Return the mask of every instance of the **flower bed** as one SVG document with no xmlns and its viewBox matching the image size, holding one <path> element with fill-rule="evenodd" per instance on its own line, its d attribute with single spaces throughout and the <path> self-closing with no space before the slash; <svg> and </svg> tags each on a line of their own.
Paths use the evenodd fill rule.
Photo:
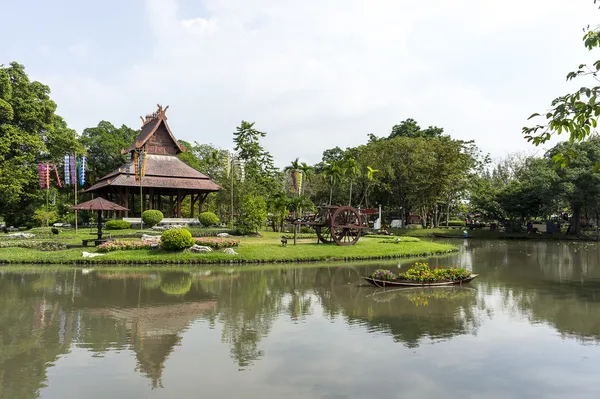
<svg viewBox="0 0 600 399">
<path fill-rule="evenodd" d="M 0 241 L 0 248 L 16 248 L 14 247 L 22 248 L 33 249 L 41 251 L 57 251 L 67 249 L 66 244 L 62 243 L 53 242 L 37 241 L 15 241 L 3 242 Z"/>
<path fill-rule="evenodd" d="M 371 277 L 382 280 L 390 280 L 407 281 L 423 283 L 454 281 L 459 281 L 468 278 L 472 273 L 466 269 L 450 267 L 443 267 L 431 269 L 427 263 L 421 262 L 417 262 L 407 271 L 396 276 L 392 272 L 388 270 L 379 269 L 372 273 Z"/>
<path fill-rule="evenodd" d="M 99 252 L 110 252 L 120 250 L 150 249 L 150 243 L 148 242 L 128 240 L 115 240 L 113 241 L 109 241 L 105 243 L 101 244 L 97 247 Z"/>
<path fill-rule="evenodd" d="M 207 246 L 214 249 L 219 249 L 237 247 L 241 241 L 227 238 L 213 237 L 196 237 L 194 238 L 196 245 Z"/>
</svg>

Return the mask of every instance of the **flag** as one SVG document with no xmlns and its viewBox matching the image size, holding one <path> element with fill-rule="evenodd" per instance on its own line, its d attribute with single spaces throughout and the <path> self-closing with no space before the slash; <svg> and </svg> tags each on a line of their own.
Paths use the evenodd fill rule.
<svg viewBox="0 0 600 399">
<path fill-rule="evenodd" d="M 38 164 L 38 169 L 40 186 L 42 189 L 45 188 L 45 168 L 44 164 Z"/>
<path fill-rule="evenodd" d="M 142 155 L 141 159 L 142 159 L 141 163 L 140 172 L 140 176 L 143 177 L 145 176 L 145 171 L 146 167 L 147 155 L 145 150 L 141 155 Z"/>
<path fill-rule="evenodd" d="M 46 189 L 49 189 L 50 187 L 50 166 L 49 164 L 45 164 L 44 166 L 45 170 L 45 177 Z"/>
<path fill-rule="evenodd" d="M 53 164 L 53 167 L 55 174 L 56 181 L 59 188 L 62 188 L 62 185 L 56 164 Z"/>
<path fill-rule="evenodd" d="M 65 156 L 64 159 L 64 169 L 65 181 L 65 185 L 70 185 L 70 175 L 69 160 L 69 156 Z"/>
<path fill-rule="evenodd" d="M 86 156 L 82 156 L 80 163 L 80 184 L 83 186 L 85 183 L 85 176 L 87 159 Z"/>
<path fill-rule="evenodd" d="M 76 160 L 75 156 L 69 156 L 70 174 L 71 179 L 71 183 L 76 186 L 77 186 L 77 180 L 76 164 Z"/>
<path fill-rule="evenodd" d="M 138 181 L 139 181 L 139 161 L 138 163 L 139 154 L 136 152 L 134 152 L 133 155 L 133 163 L 135 174 L 135 180 Z"/>
</svg>

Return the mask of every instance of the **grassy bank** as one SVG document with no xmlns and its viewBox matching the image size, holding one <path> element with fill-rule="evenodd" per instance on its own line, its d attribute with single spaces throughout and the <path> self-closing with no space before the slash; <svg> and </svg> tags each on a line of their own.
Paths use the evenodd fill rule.
<svg viewBox="0 0 600 399">
<path fill-rule="evenodd" d="M 239 255 L 230 255 L 217 251 L 200 254 L 188 252 L 169 252 L 161 250 L 127 250 L 111 252 L 95 258 L 82 258 L 82 251 L 97 252 L 94 247 L 71 249 L 55 251 L 43 251 L 26 248 L 0 248 L 0 263 L 41 264 L 131 264 L 137 265 L 184 264 L 210 264 L 255 263 L 345 261 L 426 256 L 451 252 L 457 250 L 453 245 L 423 241 L 395 243 L 393 239 L 369 237 L 362 238 L 356 245 L 348 247 L 333 245 L 316 244 L 314 239 L 300 240 L 295 247 L 290 241 L 286 247 L 280 245 L 280 234 L 267 232 L 261 237 L 240 237 L 240 247 L 234 248 Z M 81 238 L 75 236 L 68 238 L 63 234 L 63 240 L 75 242 Z M 134 232 L 123 232 L 130 235 Z"/>
</svg>

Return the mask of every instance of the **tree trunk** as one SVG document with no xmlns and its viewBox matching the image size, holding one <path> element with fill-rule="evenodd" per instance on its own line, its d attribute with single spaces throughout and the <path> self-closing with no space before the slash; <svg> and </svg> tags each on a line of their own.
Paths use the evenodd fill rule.
<svg viewBox="0 0 600 399">
<path fill-rule="evenodd" d="M 351 179 L 350 181 L 350 185 L 349 202 L 349 206 L 351 206 L 352 192 L 353 185 L 353 181 Z"/>
<path fill-rule="evenodd" d="M 581 209 L 578 205 L 577 207 L 573 207 L 573 214 L 571 219 L 571 223 L 570 230 L 571 234 L 575 234 L 578 237 L 582 236 L 581 235 L 581 225 L 580 221 L 581 215 Z"/>
<path fill-rule="evenodd" d="M 448 200 L 448 202 L 446 212 L 446 226 L 448 229 L 449 225 L 449 221 L 450 207 L 450 200 Z"/>
</svg>

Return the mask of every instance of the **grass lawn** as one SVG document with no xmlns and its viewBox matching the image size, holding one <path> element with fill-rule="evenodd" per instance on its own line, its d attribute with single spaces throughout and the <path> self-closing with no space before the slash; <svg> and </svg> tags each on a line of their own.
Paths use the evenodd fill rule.
<svg viewBox="0 0 600 399">
<path fill-rule="evenodd" d="M 82 258 L 82 251 L 97 252 L 94 247 L 71 249 L 55 251 L 43 251 L 26 248 L 0 248 L 0 263 L 82 264 L 134 264 L 138 265 L 155 264 L 188 264 L 298 262 L 339 261 L 398 258 L 403 257 L 414 257 L 446 253 L 458 250 L 453 245 L 424 241 L 395 243 L 395 238 L 377 237 L 363 237 L 355 246 L 343 247 L 332 245 L 316 244 L 316 239 L 301 239 L 295 247 L 289 239 L 287 247 L 282 247 L 280 243 L 281 233 L 263 232 L 261 237 L 240 237 L 240 245 L 235 249 L 238 255 L 229 255 L 220 251 L 198 254 L 187 252 L 169 252 L 161 250 L 127 250 L 111 252 L 94 258 Z M 80 231 L 77 236 L 72 232 L 61 234 L 55 238 L 50 236 L 39 238 L 40 241 L 58 241 L 68 243 L 80 243 L 83 237 L 90 237 L 89 231 Z M 132 231 L 119 231 L 118 235 L 133 235 L 138 233 Z"/>
</svg>

